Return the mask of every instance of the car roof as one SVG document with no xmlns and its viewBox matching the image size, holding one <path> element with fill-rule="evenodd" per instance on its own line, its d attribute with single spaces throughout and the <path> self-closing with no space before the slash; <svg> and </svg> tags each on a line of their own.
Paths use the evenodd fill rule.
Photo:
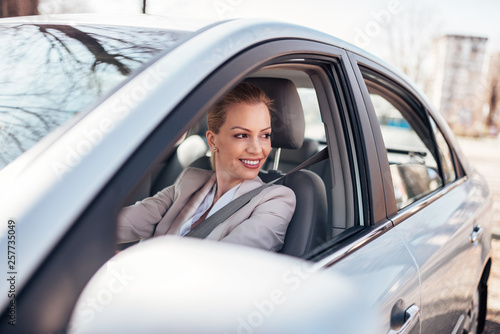
<svg viewBox="0 0 500 334">
<path fill-rule="evenodd" d="M 65 24 L 74 25 L 102 25 L 140 27 L 148 28 L 182 30 L 189 31 L 204 30 L 216 25 L 224 24 L 227 32 L 243 29 L 252 32 L 260 26 L 267 26 L 269 36 L 287 38 L 303 38 L 322 42 L 342 48 L 357 54 L 362 55 L 383 65 L 390 68 L 390 66 L 375 56 L 360 48 L 341 39 L 329 34 L 303 26 L 283 21 L 254 18 L 242 18 L 220 21 L 214 21 L 208 20 L 146 14 L 108 14 L 87 13 L 83 14 L 57 14 L 26 16 L 3 18 L 0 19 L 0 24 L 9 23 Z M 253 37 L 256 39 L 260 39 L 265 36 L 256 33 Z"/>
</svg>

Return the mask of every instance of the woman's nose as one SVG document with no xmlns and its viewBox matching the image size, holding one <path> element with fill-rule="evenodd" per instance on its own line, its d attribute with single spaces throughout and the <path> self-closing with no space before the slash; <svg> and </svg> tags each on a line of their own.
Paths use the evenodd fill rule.
<svg viewBox="0 0 500 334">
<path fill-rule="evenodd" d="M 256 154 L 262 152 L 262 148 L 258 139 L 253 139 L 253 141 L 252 139 L 248 148 L 247 147 L 248 152 Z"/>
</svg>

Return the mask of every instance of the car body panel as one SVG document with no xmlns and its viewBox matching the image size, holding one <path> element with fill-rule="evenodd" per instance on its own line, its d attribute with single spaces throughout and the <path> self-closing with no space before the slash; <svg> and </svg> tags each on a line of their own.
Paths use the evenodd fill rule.
<svg viewBox="0 0 500 334">
<path fill-rule="evenodd" d="M 343 333 L 365 332 L 384 333 L 396 327 L 391 319 L 396 305 L 403 311 L 415 306 L 422 311 L 411 333 L 429 333 L 438 328 L 449 331 L 458 326 L 490 253 L 490 226 L 486 216 L 491 208 L 491 196 L 483 179 L 477 175 L 462 156 L 442 118 L 430 108 L 425 99 L 400 73 L 364 51 L 326 34 L 293 25 L 262 20 L 234 20 L 213 25 L 195 33 L 182 43 L 152 61 L 99 101 L 79 120 L 51 134 L 0 173 L 0 203 L 0 221 L 14 220 L 20 239 L 17 290 L 29 290 L 35 278 L 50 276 L 48 261 L 56 268 L 58 255 L 67 261 L 59 250 L 69 238 L 77 239 L 83 224 L 96 219 L 109 224 L 116 212 L 99 215 L 107 204 L 98 202 L 103 198 L 111 202 L 131 190 L 121 180 L 146 173 L 152 161 L 141 161 L 145 151 L 158 133 L 168 128 L 159 151 L 165 153 L 195 121 L 201 110 L 209 106 L 230 87 L 267 61 L 292 54 L 307 54 L 339 58 L 346 84 L 341 93 L 352 103 L 347 110 L 359 132 L 354 130 L 360 173 L 366 173 L 368 199 L 361 203 L 371 216 L 366 225 L 329 255 L 316 259 L 317 263 L 225 245 L 211 248 L 204 254 L 193 240 L 181 240 L 163 245 L 160 240 L 153 240 L 126 251 L 113 259 L 139 270 L 142 256 L 151 256 L 145 276 L 131 284 L 131 289 L 113 296 L 114 301 L 95 317 L 101 319 L 90 330 L 113 327 L 128 330 L 127 323 L 107 323 L 107 319 L 119 319 L 131 303 L 141 302 L 137 296 L 142 284 L 148 284 L 148 277 L 154 276 L 152 284 L 160 285 L 162 281 L 157 275 L 170 274 L 154 264 L 162 260 L 161 254 L 169 253 L 165 266 L 184 273 L 170 278 L 175 281 L 183 280 L 186 264 L 200 265 L 199 259 L 215 265 L 243 282 L 241 296 L 247 307 L 254 302 L 251 288 L 265 294 L 266 288 L 284 289 L 283 281 L 276 281 L 282 270 L 304 265 L 310 272 L 311 281 L 298 280 L 304 291 L 297 300 L 283 307 L 282 313 L 262 325 L 261 331 L 282 329 L 302 331 L 305 319 L 317 321 L 317 333 L 332 328 L 334 322 L 324 322 L 330 312 L 336 312 L 332 321 L 345 325 Z M 366 87 L 362 84 L 357 64 L 360 59 L 370 59 L 370 64 L 395 80 L 420 99 L 439 124 L 466 171 L 466 176 L 397 213 L 395 209 L 390 172 L 380 130 L 365 101 Z M 81 298 L 80 303 L 108 286 L 110 277 L 104 266 L 91 280 Z M 109 247 L 101 249 L 97 245 L 94 262 L 80 265 L 89 268 L 82 277 L 84 284 L 108 255 Z M 193 309 L 202 317 L 217 293 L 196 290 L 198 296 L 189 296 L 205 307 Z M 53 316 L 62 323 L 74 302 L 70 295 L 46 308 L 65 310 Z M 148 286 L 154 306 L 175 308 L 166 297 Z M 284 328 L 285 317 L 300 312 L 301 302 L 314 306 L 311 313 L 305 311 Z M 177 251 L 185 252 L 191 245 L 195 256 L 182 263 L 171 256 Z M 470 235 L 477 224 L 484 226 L 485 236 L 476 243 L 470 243 Z M 0 253 L 7 257 L 7 228 L 1 225 Z M 270 274 L 270 288 L 263 279 L 254 287 L 251 278 L 261 271 Z M 225 294 L 234 293 L 235 285 L 214 286 Z M 227 297 L 218 312 L 232 311 Z M 150 319 L 153 326 L 164 324 L 164 318 Z M 10 300 L 3 295 L 0 305 L 4 310 Z M 174 324 L 189 331 L 189 323 L 182 322 Z M 5 280 L 0 286 L 3 291 L 8 289 Z M 166 28 L 159 21 L 151 26 Z M 110 236 L 114 232 L 111 225 L 107 231 Z M 346 301 L 351 292 L 355 299 Z M 148 308 L 140 309 L 146 317 Z M 75 21 L 84 19 L 73 15 Z M 243 265 L 254 262 L 255 267 Z M 347 291 L 338 288 L 345 285 Z"/>
<path fill-rule="evenodd" d="M 488 192 L 483 192 L 471 194 L 481 188 L 471 184 L 478 181 L 467 180 L 452 188 L 446 195 L 423 204 L 421 208 L 403 221 L 395 218 L 396 223 L 401 222 L 395 227 L 416 259 L 422 278 L 422 332 L 426 333 L 431 331 L 452 332 L 455 326 L 463 326 L 465 321 L 465 311 L 478 285 L 478 279 L 481 275 L 490 247 L 490 243 L 487 237 L 477 243 L 472 243 L 470 239 L 474 227 L 477 223 L 476 213 L 483 211 L 482 206 L 488 206 Z"/>
<path fill-rule="evenodd" d="M 355 286 L 364 297 L 365 304 L 380 315 L 381 329 L 379 333 L 386 333 L 393 329 L 394 322 L 391 323 L 393 314 L 393 309 L 400 301 L 402 309 L 406 310 L 413 305 L 420 307 L 421 303 L 419 271 L 415 261 L 404 242 L 394 228 L 389 230 L 375 239 L 371 240 L 357 250 L 332 265 L 325 270 L 337 273 L 346 278 Z M 420 333 L 420 320 L 414 328 L 410 333 Z M 318 265 L 322 265 L 321 261 Z"/>
</svg>

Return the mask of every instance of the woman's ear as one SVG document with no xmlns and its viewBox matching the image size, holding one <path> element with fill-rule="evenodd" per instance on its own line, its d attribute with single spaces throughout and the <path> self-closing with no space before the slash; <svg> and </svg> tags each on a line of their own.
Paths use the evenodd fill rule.
<svg viewBox="0 0 500 334">
<path fill-rule="evenodd" d="M 211 149 L 213 149 L 213 147 L 216 147 L 215 140 L 215 134 L 210 130 L 209 129 L 206 133 L 207 142 Z"/>
</svg>

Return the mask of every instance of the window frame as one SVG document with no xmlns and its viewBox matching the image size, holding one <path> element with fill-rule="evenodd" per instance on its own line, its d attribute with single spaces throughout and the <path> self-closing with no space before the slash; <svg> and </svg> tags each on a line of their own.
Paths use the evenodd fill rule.
<svg viewBox="0 0 500 334">
<path fill-rule="evenodd" d="M 425 148 L 432 156 L 432 164 L 425 163 L 424 166 L 433 169 L 435 164 L 436 171 L 440 179 L 440 184 L 435 188 L 426 190 L 422 193 L 417 195 L 408 203 L 397 209 L 400 211 L 423 198 L 445 187 L 445 174 L 439 148 L 431 122 L 426 110 L 423 106 L 396 83 L 386 77 L 372 73 L 371 76 L 378 76 L 377 82 L 373 82 L 371 78 L 363 76 L 370 95 L 370 102 L 372 102 L 371 94 L 377 94 L 389 103 L 400 113 L 404 120 L 410 124 L 412 132 L 416 134 Z M 391 150 L 391 144 L 384 141 L 384 145 L 388 154 Z M 361 67 L 362 73 L 367 70 Z M 391 173 L 391 178 L 394 185 L 394 180 Z M 374 105 L 374 112 L 378 115 Z M 379 129 L 383 132 L 381 125 Z"/>
<path fill-rule="evenodd" d="M 314 66 L 321 70 L 321 75 L 308 70 L 308 74 L 315 75 L 316 79 L 311 78 L 317 94 L 320 112 L 325 124 L 327 146 L 330 147 L 330 155 L 337 154 L 331 150 L 339 146 L 339 139 L 333 139 L 329 138 L 335 128 L 331 113 L 335 111 L 342 117 L 344 133 L 349 129 L 357 128 L 343 135 L 349 158 L 349 166 L 356 165 L 357 176 L 351 167 L 351 188 L 356 188 L 356 182 L 361 190 L 354 191 L 353 197 L 355 213 L 353 219 L 354 223 L 344 228 L 347 233 L 340 233 L 339 238 L 334 237 L 316 250 L 304 255 L 303 258 L 318 260 L 322 258 L 336 250 L 346 241 L 352 242 L 352 235 L 373 225 L 374 215 L 372 208 L 377 208 L 379 212 L 383 212 L 383 218 L 386 222 L 385 207 L 376 206 L 372 201 L 379 201 L 384 196 L 372 195 L 373 189 L 380 190 L 381 186 L 375 183 L 381 181 L 374 179 L 373 175 L 380 175 L 380 170 L 373 168 L 370 156 L 375 151 L 366 148 L 373 144 L 373 139 L 368 139 L 368 146 L 361 128 L 366 125 L 359 124 L 361 117 L 367 123 L 366 116 L 360 117 L 357 111 L 356 104 L 352 99 L 353 95 L 350 75 L 345 66 L 348 61 L 345 51 L 336 47 L 308 41 L 293 41 L 302 47 L 293 46 L 289 41 L 276 41 L 257 46 L 243 54 L 231 59 L 196 88 L 171 114 L 184 114 L 198 110 L 187 127 L 179 131 L 178 135 L 186 131 L 203 116 L 214 103 L 233 86 L 251 74 L 270 66 L 284 66 L 295 63 L 299 66 Z M 266 57 L 266 52 L 279 54 L 260 61 L 250 60 L 254 57 L 260 59 Z M 251 61 L 255 63 L 253 67 L 247 68 L 243 67 L 235 72 L 234 67 L 243 66 Z M 160 160 L 164 159 L 172 150 L 162 153 Z M 359 227 L 360 216 L 364 221 L 364 225 Z M 354 161 L 352 159 L 353 151 L 357 153 Z M 290 50 L 284 53 L 279 47 Z M 338 95 L 342 100 L 342 107 L 339 103 Z M 330 173 L 335 172 L 331 166 Z M 193 95 L 201 94 L 201 98 Z M 216 86 L 222 88 L 213 90 Z M 233 79 L 227 81 L 228 76 Z M 356 145 L 354 149 L 349 146 Z M 126 180 L 130 182 L 131 176 Z M 361 215 L 358 210 L 363 210 Z M 337 66 L 336 70 L 331 66 Z M 338 69 L 338 75 L 334 74 Z M 200 101 L 206 101 L 203 105 Z M 347 63 L 348 69 L 351 65 Z M 149 166 L 147 171 L 153 167 Z"/>
<path fill-rule="evenodd" d="M 359 55 L 349 53 L 351 58 L 359 84 L 362 90 L 365 105 L 368 110 L 374 133 L 377 143 L 377 148 L 379 152 L 379 161 L 383 172 L 385 199 L 387 210 L 387 217 L 392 220 L 396 216 L 400 217 L 402 216 L 407 217 L 412 215 L 417 212 L 431 201 L 436 200 L 449 190 L 449 184 L 458 185 L 457 181 L 461 179 L 459 170 L 463 171 L 464 169 L 460 167 L 460 162 L 454 149 L 449 145 L 450 141 L 445 132 L 443 132 L 439 123 L 429 111 L 429 107 L 422 99 L 419 93 L 403 79 L 389 69 L 385 68 L 378 64 Z M 443 185 L 430 193 L 411 204 L 399 210 L 397 209 L 392 180 L 387 153 L 384 143 L 381 130 L 370 98 L 368 88 L 363 75 L 362 68 L 394 84 L 404 97 L 399 97 L 411 107 L 416 105 L 421 118 L 429 133 L 429 139 L 432 140 L 432 147 L 431 152 L 435 158 L 438 168 L 439 174 L 443 181 Z M 448 144 L 456 169 L 457 177 L 454 182 L 446 184 L 443 172 L 442 162 L 434 132 L 431 125 L 431 117 L 440 130 Z M 396 224 L 404 220 L 398 219 Z"/>
</svg>

